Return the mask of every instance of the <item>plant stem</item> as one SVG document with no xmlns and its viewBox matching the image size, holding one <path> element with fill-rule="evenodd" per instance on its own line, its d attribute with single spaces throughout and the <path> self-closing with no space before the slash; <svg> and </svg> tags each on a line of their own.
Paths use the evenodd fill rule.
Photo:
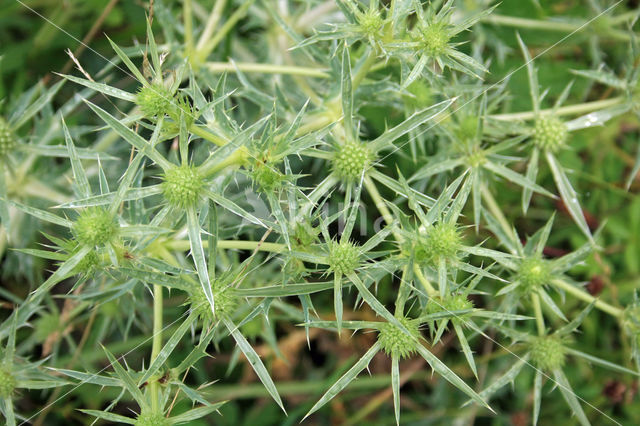
<svg viewBox="0 0 640 426">
<path fill-rule="evenodd" d="M 541 308 L 540 299 L 538 293 L 531 293 L 531 297 L 535 315 L 538 332 L 539 335 L 541 336 L 545 334 L 545 327 L 543 314 Z"/>
<path fill-rule="evenodd" d="M 499 223 L 503 229 L 506 234 L 515 244 L 518 240 L 502 211 L 498 205 L 496 200 L 486 186 L 482 186 L 481 193 L 482 197 L 490 211 Z"/>
<path fill-rule="evenodd" d="M 152 351 L 150 365 L 158 355 L 162 347 L 163 309 L 163 294 L 162 285 L 154 285 L 153 322 L 153 332 Z M 152 408 L 153 412 L 159 412 L 159 385 L 156 380 L 153 380 L 150 385 Z"/>
<path fill-rule="evenodd" d="M 205 177 L 209 177 L 224 169 L 228 167 L 234 166 L 238 166 L 242 165 L 246 163 L 249 156 L 248 150 L 245 146 L 241 146 L 234 150 L 228 157 L 221 161 L 216 163 L 210 164 L 206 163 L 202 165 L 200 171 Z"/>
<path fill-rule="evenodd" d="M 205 28 L 199 39 L 196 49 L 199 51 L 204 48 L 206 43 L 212 36 L 213 32 L 217 26 L 222 14 L 223 10 L 226 5 L 226 0 L 216 0 L 212 10 L 206 23 Z"/>
<path fill-rule="evenodd" d="M 210 132 L 204 128 L 194 124 L 189 130 L 193 134 L 213 143 L 219 146 L 224 146 L 229 142 L 225 138 L 221 137 Z"/>
<path fill-rule="evenodd" d="M 579 299 L 588 303 L 595 302 L 594 306 L 604 312 L 618 318 L 622 316 L 623 312 L 624 311 L 598 299 L 586 292 L 560 279 L 552 279 L 552 284 L 564 290 Z"/>
<path fill-rule="evenodd" d="M 249 8 L 254 2 L 254 0 L 248 0 L 243 2 L 241 6 L 237 9 L 235 11 L 209 41 L 202 46 L 195 54 L 194 63 L 191 64 L 197 68 L 211 53 L 236 24 L 241 19 L 244 17 Z"/>
<path fill-rule="evenodd" d="M 223 240 L 218 240 L 217 244 L 218 248 L 226 249 L 249 250 L 256 250 L 268 252 L 279 253 L 285 251 L 286 247 L 284 244 L 253 241 Z M 165 243 L 165 247 L 172 250 L 179 251 L 185 251 L 190 249 L 190 244 L 188 240 L 173 240 Z M 204 240 L 202 243 L 204 248 L 208 248 L 208 241 Z"/>
<path fill-rule="evenodd" d="M 587 31 L 593 31 L 593 24 L 595 20 L 582 22 L 563 22 L 555 20 L 538 20 L 518 17 L 514 17 L 495 14 L 490 14 L 482 19 L 483 22 L 499 25 L 514 27 L 519 29 L 523 28 L 550 31 L 555 31 L 571 33 L 579 33 Z M 618 40 L 626 41 L 630 39 L 629 35 L 623 31 L 617 30 L 609 27 L 615 24 L 628 19 L 625 15 L 622 20 L 615 20 L 607 21 L 609 24 L 607 30 L 599 34 Z"/>
<path fill-rule="evenodd" d="M 564 32 L 571 32 L 576 30 L 581 27 L 584 23 L 575 23 L 555 21 L 545 20 L 540 20 L 494 14 L 490 14 L 482 19 L 483 22 L 511 27 L 544 30 Z"/>
<path fill-rule="evenodd" d="M 303 67 L 290 65 L 282 65 L 258 63 L 240 62 L 206 62 L 203 66 L 213 73 L 234 72 L 238 70 L 243 72 L 269 74 L 278 74 L 295 75 L 319 78 L 325 79 L 330 78 L 330 74 L 326 70 L 307 67 Z"/>
<path fill-rule="evenodd" d="M 382 215 L 387 225 L 392 225 L 394 221 L 393 217 L 391 213 L 387 207 L 384 200 L 379 193 L 375 184 L 371 179 L 371 178 L 365 175 L 364 178 L 364 184 L 369 194 L 373 200 L 377 208 Z M 392 234 L 393 234 L 396 241 L 400 242 L 403 240 L 402 236 L 398 234 L 396 230 L 392 230 Z"/>
<path fill-rule="evenodd" d="M 296 132 L 296 137 L 302 136 L 325 127 L 332 123 L 334 121 L 329 114 L 318 114 L 316 118 L 309 122 L 300 126 Z"/>
<path fill-rule="evenodd" d="M 560 116 L 584 114 L 606 108 L 618 105 L 624 102 L 625 98 L 621 97 L 616 97 L 614 98 L 589 102 L 561 107 L 554 112 L 552 108 L 548 109 L 540 110 L 540 114 L 552 114 L 555 116 Z M 498 120 L 512 121 L 521 120 L 533 120 L 536 116 L 534 111 L 529 111 L 525 112 L 489 115 L 489 117 Z"/>
<path fill-rule="evenodd" d="M 183 20 L 185 40 L 186 56 L 190 58 L 194 51 L 193 26 L 193 21 L 192 0 L 183 0 Z"/>
<path fill-rule="evenodd" d="M 366 76 L 370 69 L 373 65 L 377 57 L 377 52 L 375 49 L 371 49 L 366 59 L 353 77 L 352 83 L 353 91 L 354 92 Z"/>
<path fill-rule="evenodd" d="M 414 274 L 418 280 L 422 284 L 426 291 L 428 296 L 436 296 L 438 292 L 430 283 L 426 277 L 424 275 L 418 265 L 414 264 L 413 270 Z"/>
</svg>

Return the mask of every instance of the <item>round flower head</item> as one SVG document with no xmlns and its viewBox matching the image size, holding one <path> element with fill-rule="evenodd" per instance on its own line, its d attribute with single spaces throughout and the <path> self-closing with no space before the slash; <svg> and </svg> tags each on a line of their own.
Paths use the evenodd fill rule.
<svg viewBox="0 0 640 426">
<path fill-rule="evenodd" d="M 162 85 L 158 84 L 153 84 L 150 86 L 143 86 L 138 92 L 136 96 L 136 103 L 146 118 L 150 118 L 164 115 L 170 111 L 172 104 L 173 96 L 169 90 Z"/>
<path fill-rule="evenodd" d="M 0 116 L 0 158 L 8 154 L 14 150 L 17 144 L 16 140 L 9 127 L 5 120 Z"/>
<path fill-rule="evenodd" d="M 82 211 L 76 220 L 73 226 L 74 233 L 77 239 L 81 244 L 91 246 L 102 246 L 112 241 L 118 235 L 119 226 L 115 216 L 102 207 L 91 207 Z"/>
<path fill-rule="evenodd" d="M 382 348 L 387 355 L 392 357 L 407 358 L 416 351 L 416 347 L 419 343 L 417 341 L 420 337 L 419 327 L 418 323 L 407 318 L 398 318 L 402 325 L 410 332 L 410 336 L 396 326 L 390 323 L 385 323 L 381 325 L 379 329 L 378 340 Z"/>
<path fill-rule="evenodd" d="M 16 386 L 16 380 L 12 373 L 10 369 L 5 366 L 0 366 L 0 398 L 10 398 Z"/>
<path fill-rule="evenodd" d="M 215 306 L 215 316 L 212 310 L 210 304 L 201 286 L 197 283 L 190 292 L 188 298 L 192 310 L 201 318 L 213 321 L 220 318 L 225 317 L 233 313 L 237 307 L 238 303 L 237 297 L 233 292 L 231 287 L 227 285 L 229 283 L 216 282 L 212 282 L 212 290 Z"/>
<path fill-rule="evenodd" d="M 450 36 L 446 29 L 446 25 L 442 23 L 434 23 L 422 28 L 418 36 L 422 43 L 423 49 L 429 56 L 434 57 L 440 56 L 446 49 L 450 40 Z"/>
<path fill-rule="evenodd" d="M 455 259 L 462 243 L 461 238 L 456 225 L 439 221 L 437 224 L 429 228 L 426 235 L 419 239 L 416 249 L 416 258 L 419 260 L 427 260 L 436 261 L 441 258 L 448 260 Z"/>
<path fill-rule="evenodd" d="M 359 249 L 352 243 L 348 241 L 343 242 L 331 241 L 329 248 L 329 257 L 328 262 L 330 271 L 334 272 L 334 274 L 343 275 L 347 275 L 351 273 L 359 266 L 360 260 L 360 256 Z"/>
<path fill-rule="evenodd" d="M 542 150 L 547 150 L 552 152 L 556 152 L 564 146 L 568 138 L 568 129 L 564 122 L 555 117 L 544 116 L 538 118 L 535 123 L 533 138 L 534 144 Z"/>
<path fill-rule="evenodd" d="M 530 291 L 547 284 L 551 278 L 551 272 L 548 263 L 539 257 L 532 257 L 528 258 L 525 258 L 521 263 L 516 277 L 525 290 Z"/>
<path fill-rule="evenodd" d="M 164 198 L 170 204 L 176 207 L 185 208 L 191 207 L 197 205 L 201 198 L 203 188 L 205 184 L 204 179 L 195 167 L 185 165 L 174 167 L 166 171 L 163 177 L 162 189 Z"/>
<path fill-rule="evenodd" d="M 148 413 L 142 412 L 137 418 L 133 426 L 170 426 L 171 422 L 163 415 L 160 413 L 146 412 Z"/>
<path fill-rule="evenodd" d="M 543 336 L 537 337 L 530 343 L 530 351 L 532 362 L 539 368 L 546 371 L 551 371 L 560 368 L 564 365 L 566 353 L 566 349 L 558 337 L 552 335 L 550 336 Z"/>
<path fill-rule="evenodd" d="M 364 34 L 370 37 L 374 37 L 379 36 L 382 30 L 384 23 L 379 11 L 374 9 L 369 9 L 365 12 L 358 15 L 358 23 L 361 30 Z"/>
<path fill-rule="evenodd" d="M 375 158 L 374 154 L 368 146 L 360 142 L 350 141 L 339 147 L 334 155 L 332 164 L 334 173 L 337 177 L 346 182 L 355 182 L 359 180 L 362 174 L 368 170 Z"/>
<path fill-rule="evenodd" d="M 255 166 L 251 172 L 250 176 L 255 184 L 256 184 L 259 191 L 266 192 L 272 192 L 281 187 L 286 177 L 285 175 L 278 170 L 275 166 L 267 164 L 261 163 Z"/>
</svg>

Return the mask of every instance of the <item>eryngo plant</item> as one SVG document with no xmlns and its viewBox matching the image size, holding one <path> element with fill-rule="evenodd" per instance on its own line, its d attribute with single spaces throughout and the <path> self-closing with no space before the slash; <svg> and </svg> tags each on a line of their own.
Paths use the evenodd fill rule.
<svg viewBox="0 0 640 426">
<path fill-rule="evenodd" d="M 8 424 L 46 421 L 49 412 L 84 387 L 112 390 L 110 402 L 77 407 L 84 419 L 141 426 L 185 424 L 201 419 L 216 423 L 230 401 L 219 389 L 229 384 L 206 360 L 235 347 L 226 367 L 231 373 L 244 359 L 277 406 L 299 419 L 327 415 L 329 404 L 377 359 L 389 358 L 393 417 L 399 425 L 404 367 L 429 369 L 436 382 L 445 382 L 452 410 L 468 401 L 475 407 L 460 417 L 500 415 L 499 390 L 521 379 L 532 392 L 532 421 L 553 416 L 558 406 L 542 397 L 544 387 L 559 389 L 567 406 L 560 411 L 584 424 L 613 418 L 609 408 L 572 389 L 569 370 L 575 360 L 589 362 L 622 378 L 638 376 L 639 309 L 635 298 L 627 306 L 589 294 L 580 283 L 580 269 L 598 252 L 602 229 L 592 233 L 562 155 L 571 149 L 574 135 L 638 109 L 635 78 L 619 78 L 601 71 L 579 72 L 624 92 L 617 98 L 581 103 L 568 85 L 545 110 L 547 92 L 540 93 L 535 60 L 519 35 L 513 35 L 522 56 L 512 54 L 528 77 L 527 90 L 510 92 L 506 77 L 492 85 L 491 59 L 505 50 L 484 46 L 495 6 L 467 9 L 464 2 L 377 1 L 295 2 L 243 2 L 236 10 L 217 0 L 204 20 L 192 0 L 183 0 L 179 24 L 168 1 L 153 2 L 160 33 L 148 21 L 145 45 L 126 50 L 113 43 L 114 67 L 94 77 L 66 75 L 48 90 L 38 87 L 14 103 L 0 119 L 0 214 L 4 240 L 21 233 L 21 217 L 34 217 L 43 231 L 42 248 L 17 246 L 19 255 L 39 258 L 52 272 L 23 293 L 3 292 L 15 307 L 0 329 L 6 343 L 0 366 L 0 409 Z M 314 400 L 297 407 L 282 394 L 264 354 L 291 360 L 283 330 L 296 325 L 308 343 L 334 329 L 341 340 L 352 339 L 366 344 L 359 354 L 313 389 Z M 598 315 L 611 316 L 623 330 L 624 355 L 579 351 L 579 327 Z M 56 388 L 43 411 L 16 411 L 20 389 Z M 63 157 L 66 184 L 47 185 L 41 157 Z M 578 230 L 571 242 L 552 237 L 556 215 L 549 202 L 564 206 L 563 226 Z M 67 79 L 79 94 L 56 111 L 50 102 Z M 277 43 L 266 37 L 254 46 L 238 31 L 241 22 L 258 31 L 277 33 Z M 576 248 L 552 259 L 545 249 L 560 242 Z M 94 138 L 78 120 L 99 121 L 99 143 Z M 532 111 L 509 112 L 510 97 L 531 105 Z M 528 222 L 532 204 L 544 225 L 537 233 Z M 109 74 L 126 76 L 130 87 L 123 89 L 109 83 Z M 219 62 L 222 40 L 231 48 L 233 62 Z M 538 163 L 542 154 L 552 177 L 545 180 Z M 379 125 L 371 107 L 384 110 L 384 124 Z M 632 23 L 636 13 L 607 18 Z M 43 361 L 27 359 L 41 344 Z M 620 37 L 618 32 L 600 31 L 602 39 Z M 494 22 L 510 25 L 508 17 L 497 15 Z M 102 344 L 90 362 L 82 358 Z M 81 102 L 92 116 L 75 111 Z M 135 343 L 115 345 L 124 336 Z M 76 355 L 62 360 L 70 348 Z"/>
</svg>

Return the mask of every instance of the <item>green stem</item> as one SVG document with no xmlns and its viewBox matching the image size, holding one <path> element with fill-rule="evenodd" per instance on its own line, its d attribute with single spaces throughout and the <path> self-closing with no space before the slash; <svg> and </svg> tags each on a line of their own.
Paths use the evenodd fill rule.
<svg viewBox="0 0 640 426">
<path fill-rule="evenodd" d="M 560 279 L 551 280 L 553 285 L 564 290 L 579 299 L 588 303 L 595 302 L 594 306 L 604 312 L 618 318 L 622 317 L 624 311 L 598 299 L 586 292 Z"/>
<path fill-rule="evenodd" d="M 201 166 L 200 171 L 204 177 L 209 177 L 228 167 L 245 165 L 249 156 L 248 150 L 245 146 L 241 146 L 233 151 L 228 157 L 221 161 L 216 163 L 210 164 L 206 163 Z"/>
<path fill-rule="evenodd" d="M 183 0 L 183 20 L 185 39 L 186 56 L 190 58 L 194 51 L 193 26 L 193 21 L 192 0 Z"/>
<path fill-rule="evenodd" d="M 200 49 L 195 53 L 195 63 L 191 64 L 197 68 L 197 67 L 206 60 L 206 59 L 217 46 L 227 35 L 240 19 L 244 17 L 247 12 L 249 7 L 254 3 L 254 0 L 247 0 L 237 9 L 235 11 L 209 41 Z"/>
<path fill-rule="evenodd" d="M 155 284 L 154 289 L 153 316 L 153 334 L 152 349 L 150 365 L 157 357 L 162 347 L 163 309 L 163 293 L 162 286 Z M 150 385 L 152 408 L 153 412 L 160 412 L 159 401 L 159 385 L 156 380 L 153 380 Z"/>
<path fill-rule="evenodd" d="M 212 133 L 204 128 L 194 124 L 189 130 L 193 134 L 202 138 L 219 146 L 224 146 L 229 142 L 224 138 L 219 136 Z"/>
<path fill-rule="evenodd" d="M 352 83 L 353 91 L 355 91 L 370 70 L 374 64 L 377 57 L 377 51 L 373 48 L 369 53 L 365 61 L 357 71 L 353 78 Z"/>
<path fill-rule="evenodd" d="M 531 29 L 549 31 L 554 31 L 572 33 L 590 32 L 594 30 L 593 24 L 595 19 L 588 22 L 576 22 L 576 23 L 547 20 L 539 20 L 507 16 L 495 14 L 491 14 L 482 19 L 483 22 L 499 25 L 514 27 L 520 29 Z M 615 24 L 625 21 L 629 18 L 625 16 L 622 20 L 615 20 L 608 21 L 607 29 L 599 34 L 618 40 L 626 41 L 630 40 L 630 36 L 626 32 L 610 28 Z"/>
<path fill-rule="evenodd" d="M 372 179 L 365 175 L 364 180 L 364 184 L 369 194 L 373 200 L 376 207 L 382 215 L 387 225 L 391 225 L 394 221 L 393 217 L 391 213 L 387 207 L 384 200 L 378 191 L 376 186 Z M 401 242 L 403 240 L 402 236 L 397 233 L 394 229 L 392 232 L 397 242 Z"/>
<path fill-rule="evenodd" d="M 541 336 L 545 334 L 545 327 L 543 314 L 541 308 L 540 299 L 538 293 L 532 293 L 531 296 L 533 306 L 537 325 L 538 333 Z"/>
<path fill-rule="evenodd" d="M 616 97 L 614 98 L 589 102 L 561 107 L 554 111 L 553 109 L 545 109 L 540 111 L 540 114 L 552 114 L 555 116 L 575 115 L 584 114 L 602 109 L 607 108 L 621 104 L 626 100 L 622 97 Z M 488 117 L 498 120 L 512 121 L 521 120 L 530 120 L 535 119 L 536 115 L 534 111 L 528 111 L 526 112 L 499 114 L 491 115 Z"/>
<path fill-rule="evenodd" d="M 584 23 L 574 23 L 543 20 L 539 20 L 517 17 L 506 16 L 497 14 L 490 14 L 482 19 L 483 22 L 499 25 L 507 26 L 522 29 L 522 28 L 566 32 L 571 32 L 576 30 L 581 27 Z"/>
<path fill-rule="evenodd" d="M 225 240 L 218 240 L 217 244 L 218 248 L 226 249 L 249 250 L 256 250 L 268 252 L 279 253 L 285 251 L 287 247 L 283 244 L 263 242 L 249 241 Z M 179 251 L 185 251 L 190 249 L 190 244 L 188 240 L 173 240 L 165 243 L 165 247 L 172 250 Z M 204 248 L 208 248 L 208 241 L 204 240 L 202 243 Z"/>
<path fill-rule="evenodd" d="M 300 137 L 312 132 L 323 128 L 334 122 L 333 118 L 328 114 L 320 114 L 315 118 L 309 122 L 300 126 L 296 132 L 296 137 Z"/>
<path fill-rule="evenodd" d="M 203 66 L 212 72 L 217 73 L 241 71 L 251 73 L 274 74 L 282 74 L 303 76 L 327 79 L 331 75 L 325 70 L 307 67 L 303 67 L 290 65 L 282 65 L 258 63 L 238 62 L 229 63 L 221 62 L 206 62 Z"/>
<path fill-rule="evenodd" d="M 418 265 L 414 264 L 413 270 L 414 274 L 418 280 L 423 286 L 429 297 L 437 296 L 438 292 L 431 284 L 428 280 L 424 275 Z"/>
<path fill-rule="evenodd" d="M 207 41 L 211 38 L 216 27 L 222 15 L 223 10 L 226 5 L 226 0 L 216 0 L 205 26 L 205 28 L 200 37 L 196 49 L 199 51 L 205 47 Z"/>
<path fill-rule="evenodd" d="M 519 242 L 518 241 L 517 237 L 514 233 L 512 228 L 498 205 L 496 200 L 486 186 L 482 186 L 481 193 L 483 199 L 489 210 L 493 215 L 499 223 L 506 235 L 515 243 Z"/>
</svg>

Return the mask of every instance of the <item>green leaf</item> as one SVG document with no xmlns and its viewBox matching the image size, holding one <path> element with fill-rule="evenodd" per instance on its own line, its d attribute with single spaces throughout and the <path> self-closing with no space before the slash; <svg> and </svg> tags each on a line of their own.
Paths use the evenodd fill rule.
<svg viewBox="0 0 640 426">
<path fill-rule="evenodd" d="M 553 373 L 556 383 L 563 397 L 582 426 L 590 426 L 590 423 L 585 414 L 576 395 L 572 389 L 570 384 L 562 370 L 558 369 L 553 371 Z"/>
<path fill-rule="evenodd" d="M 640 376 L 640 372 L 629 369 L 626 368 L 605 360 L 571 348 L 566 348 L 566 353 L 581 358 L 591 363 L 623 374 L 627 374 L 635 376 Z"/>
<path fill-rule="evenodd" d="M 170 420 L 172 424 L 178 424 L 187 423 L 201 418 L 209 415 L 214 412 L 218 411 L 220 407 L 226 403 L 226 401 L 222 401 L 211 405 L 199 407 L 194 408 L 186 412 L 176 416 L 171 417 Z"/>
<path fill-rule="evenodd" d="M 469 365 L 476 378 L 478 377 L 477 373 L 477 369 L 475 363 L 473 353 L 465 336 L 463 330 L 461 326 L 457 321 L 453 321 L 452 323 L 456 332 L 456 334 L 460 343 L 462 350 Z"/>
<path fill-rule="evenodd" d="M 113 422 L 129 424 L 134 424 L 136 423 L 135 419 L 127 417 L 113 413 L 103 411 L 87 409 L 79 409 L 81 412 L 100 419 L 105 420 L 109 422 Z"/>
<path fill-rule="evenodd" d="M 531 99 L 534 113 L 538 116 L 540 109 L 540 104 L 539 85 L 537 75 L 537 71 L 534 67 L 533 59 L 531 57 L 528 49 L 520 37 L 519 33 L 516 33 L 518 43 L 520 47 L 525 61 L 525 65 L 527 70 L 530 92 Z"/>
<path fill-rule="evenodd" d="M 160 370 L 163 365 L 176 347 L 186 332 L 190 330 L 192 325 L 197 319 L 197 313 L 191 312 L 187 318 L 172 334 L 168 341 L 153 360 L 149 367 L 138 381 L 139 387 Z"/>
<path fill-rule="evenodd" d="M 434 371 L 448 381 L 454 386 L 472 398 L 475 402 L 493 412 L 494 412 L 485 400 L 470 387 L 437 357 L 422 345 L 417 345 L 416 349 L 420 354 L 429 364 Z"/>
<path fill-rule="evenodd" d="M 445 110 L 457 99 L 455 98 L 450 98 L 415 113 L 398 125 L 386 131 L 380 136 L 371 142 L 369 146 L 375 151 L 377 151 L 394 147 L 394 141 L 432 119 Z"/>
<path fill-rule="evenodd" d="M 70 75 L 58 74 L 60 76 L 81 85 L 89 88 L 106 95 L 134 103 L 136 102 L 136 97 L 135 95 L 112 86 L 102 83 L 97 83 L 89 80 L 76 77 Z"/>
<path fill-rule="evenodd" d="M 330 387 L 309 411 L 302 420 L 302 423 L 308 417 L 326 404 L 338 394 L 366 368 L 371 360 L 380 350 L 380 343 L 378 341 L 372 345 L 362 357 L 342 376 Z"/>
<path fill-rule="evenodd" d="M 142 138 L 142 137 L 126 126 L 106 111 L 90 102 L 85 100 L 84 102 L 110 127 L 119 135 L 129 143 L 165 170 L 171 168 L 172 166 L 160 153 L 153 148 L 151 144 Z"/>
<path fill-rule="evenodd" d="M 400 417 L 400 381 L 399 364 L 399 360 L 397 356 L 393 356 L 392 359 L 391 377 L 392 385 L 394 408 L 394 412 L 397 426 L 399 425 Z"/>
<path fill-rule="evenodd" d="M 187 209 L 187 227 L 191 249 L 191 255 L 194 261 L 202 289 L 210 305 L 212 311 L 215 315 L 215 303 L 210 280 L 201 237 L 201 231 L 195 208 L 192 207 Z"/>
<path fill-rule="evenodd" d="M 533 398 L 533 419 L 532 423 L 534 426 L 537 425 L 540 409 L 541 404 L 541 400 L 542 382 L 543 374 L 540 370 L 536 370 L 535 375 L 534 381 Z"/>
<path fill-rule="evenodd" d="M 592 236 L 583 214 L 582 209 L 578 201 L 578 197 L 564 171 L 563 167 L 558 163 L 556 158 L 552 152 L 546 152 L 545 155 L 551 170 L 562 199 L 571 216 L 582 232 L 586 235 L 590 242 L 595 243 Z"/>
<path fill-rule="evenodd" d="M 85 170 L 77 154 L 76 149 L 63 117 L 61 116 L 61 120 L 67 148 L 72 167 L 73 176 L 81 196 L 84 197 L 89 197 L 91 194 L 91 190 Z"/>
<path fill-rule="evenodd" d="M 355 140 L 357 136 L 353 121 L 353 114 L 354 110 L 353 105 L 353 94 L 350 57 L 349 52 L 349 46 L 345 43 L 342 50 L 341 71 L 341 96 L 343 116 L 343 122 L 346 133 L 348 139 Z"/>
<path fill-rule="evenodd" d="M 149 85 L 146 78 L 142 74 L 129 58 L 118 45 L 113 42 L 108 36 L 107 39 L 118 56 L 137 80 L 144 85 Z"/>
<path fill-rule="evenodd" d="M 334 287 L 334 281 L 330 282 L 295 283 L 293 284 L 277 285 L 244 289 L 236 289 L 235 292 L 238 296 L 245 297 L 257 297 L 261 298 L 266 297 L 286 297 L 298 295 L 310 294 L 330 289 Z"/>
<path fill-rule="evenodd" d="M 133 378 L 121 365 L 109 350 L 103 347 L 103 349 L 107 356 L 109 363 L 114 369 L 115 373 L 122 383 L 124 387 L 136 401 L 143 411 L 150 408 L 145 397 Z"/>
<path fill-rule="evenodd" d="M 276 402 L 282 410 L 286 413 L 283 404 L 276 387 L 261 359 L 237 327 L 228 319 L 223 317 L 221 320 L 225 325 L 241 350 L 258 376 L 268 392 Z"/>
<path fill-rule="evenodd" d="M 42 95 L 32 104 L 28 107 L 24 111 L 14 123 L 10 123 L 13 130 L 17 130 L 42 109 L 46 106 L 50 104 L 51 101 L 65 82 L 65 80 L 61 80 L 50 88 Z"/>
<path fill-rule="evenodd" d="M 30 215 L 42 220 L 61 226 L 71 229 L 73 227 L 73 223 L 70 221 L 48 212 L 32 207 L 25 205 L 15 201 L 9 200 L 5 200 L 5 202 Z"/>
</svg>

